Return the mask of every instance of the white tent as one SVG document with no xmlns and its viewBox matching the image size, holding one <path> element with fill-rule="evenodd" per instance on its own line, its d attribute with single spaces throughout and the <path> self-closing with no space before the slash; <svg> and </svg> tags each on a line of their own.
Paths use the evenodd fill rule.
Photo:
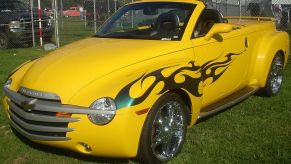
<svg viewBox="0 0 291 164">
<path fill-rule="evenodd" d="M 291 0 L 272 0 L 272 4 L 290 4 L 291 6 Z"/>
</svg>

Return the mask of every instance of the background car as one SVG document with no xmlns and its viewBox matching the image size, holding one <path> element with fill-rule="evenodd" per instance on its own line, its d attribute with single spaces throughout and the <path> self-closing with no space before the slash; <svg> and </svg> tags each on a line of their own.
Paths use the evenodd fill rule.
<svg viewBox="0 0 291 164">
<path fill-rule="evenodd" d="M 78 8 L 79 7 L 70 7 L 70 9 L 68 10 L 63 11 L 63 15 L 67 17 L 75 17 L 80 16 L 80 12 Z"/>
</svg>

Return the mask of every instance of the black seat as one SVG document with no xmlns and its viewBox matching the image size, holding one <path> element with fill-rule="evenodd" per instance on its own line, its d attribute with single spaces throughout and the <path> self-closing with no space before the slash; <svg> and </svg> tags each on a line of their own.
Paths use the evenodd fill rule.
<svg viewBox="0 0 291 164">
<path fill-rule="evenodd" d="M 153 35 L 157 35 L 161 38 L 171 38 L 176 35 L 177 35 L 178 29 L 179 31 L 179 27 L 180 21 L 179 23 L 179 18 L 176 13 L 170 12 L 166 12 L 168 13 L 163 13 L 159 15 L 155 24 L 155 31 Z"/>
</svg>

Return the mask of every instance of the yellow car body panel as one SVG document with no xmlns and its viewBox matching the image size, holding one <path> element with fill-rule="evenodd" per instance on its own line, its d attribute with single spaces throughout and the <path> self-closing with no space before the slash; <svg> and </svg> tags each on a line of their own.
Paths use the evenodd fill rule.
<svg viewBox="0 0 291 164">
<path fill-rule="evenodd" d="M 72 118 L 80 118 L 79 122 L 70 122 L 67 127 L 75 130 L 65 133 L 71 140 L 63 141 L 49 141 L 33 140 L 39 143 L 73 150 L 79 152 L 92 155 L 114 157 L 133 157 L 137 155 L 140 137 L 144 123 L 151 108 L 163 93 L 173 91 L 181 93 L 185 99 L 190 100 L 189 105 L 191 109 L 191 120 L 189 127 L 195 124 L 201 111 L 205 107 L 234 93 L 245 87 L 259 88 L 264 86 L 272 60 L 277 52 L 283 52 L 286 66 L 289 50 L 288 43 L 288 34 L 275 30 L 274 22 L 270 21 L 238 20 L 230 23 L 233 27 L 232 32 L 220 34 L 220 38 L 213 37 L 208 42 L 204 37 L 192 38 L 193 30 L 199 17 L 205 6 L 201 1 L 189 0 L 171 0 L 171 2 L 193 3 L 197 6 L 190 17 L 183 36 L 180 41 L 172 41 L 104 38 L 88 38 L 65 46 L 39 59 L 30 62 L 19 69 L 9 77 L 13 81 L 9 89 L 16 92 L 22 87 L 43 92 L 54 93 L 60 97 L 61 104 L 89 108 L 94 101 L 103 97 L 110 97 L 119 102 L 116 114 L 111 122 L 103 126 L 95 125 L 89 120 L 87 115 L 81 114 L 72 114 Z M 9 118 L 9 107 L 7 103 L 8 97 L 3 97 L 4 109 Z M 153 2 L 155 0 L 147 0 L 134 3 Z M 89 145 L 91 150 L 86 150 L 84 145 Z M 169 2 L 169 0 L 159 0 L 159 2 Z M 192 84 L 190 88 L 186 83 Z M 174 86 L 171 81 L 175 82 Z"/>
</svg>

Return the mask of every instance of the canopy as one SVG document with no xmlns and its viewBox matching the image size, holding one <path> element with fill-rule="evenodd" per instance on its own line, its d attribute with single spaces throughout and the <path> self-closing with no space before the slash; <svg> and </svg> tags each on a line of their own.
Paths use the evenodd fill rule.
<svg viewBox="0 0 291 164">
<path fill-rule="evenodd" d="M 272 0 L 272 4 L 290 4 L 291 6 L 291 0 Z"/>
</svg>

